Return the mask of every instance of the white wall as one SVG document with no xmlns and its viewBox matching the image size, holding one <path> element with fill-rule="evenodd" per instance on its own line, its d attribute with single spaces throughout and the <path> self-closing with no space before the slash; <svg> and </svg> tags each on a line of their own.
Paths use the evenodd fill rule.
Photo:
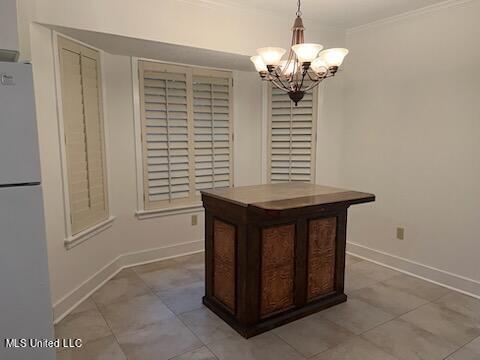
<svg viewBox="0 0 480 360">
<path fill-rule="evenodd" d="M 344 92 L 345 74 L 341 69 L 334 78 L 328 79 L 323 83 L 319 85 L 319 103 L 317 126 L 316 172 L 315 183 L 322 185 L 339 186 L 341 183 L 341 171 L 342 165 L 341 161 L 343 129 L 344 123 Z"/>
<path fill-rule="evenodd" d="M 349 220 L 349 240 L 362 246 L 350 246 L 356 252 L 435 280 L 480 295 L 479 237 L 480 231 L 480 140 L 480 47 L 478 43 L 480 36 L 480 2 L 472 1 L 460 5 L 403 18 L 347 33 L 347 46 L 351 51 L 347 65 L 345 93 L 345 116 L 342 167 L 342 181 L 344 186 L 375 193 L 377 197 L 376 203 L 352 208 Z M 395 239 L 396 226 L 406 227 L 406 239 L 401 241 Z M 365 246 L 378 251 L 370 251 Z"/>
<path fill-rule="evenodd" d="M 262 160 L 261 156 L 262 132 L 262 85 L 257 72 L 245 72 L 235 71 L 234 76 L 234 161 L 235 166 L 234 173 L 234 186 L 241 186 L 254 185 L 262 183 Z"/>
</svg>

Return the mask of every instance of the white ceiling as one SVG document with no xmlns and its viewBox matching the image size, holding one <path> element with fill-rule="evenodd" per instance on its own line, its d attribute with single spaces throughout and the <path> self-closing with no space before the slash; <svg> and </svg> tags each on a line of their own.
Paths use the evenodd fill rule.
<svg viewBox="0 0 480 360">
<path fill-rule="evenodd" d="M 445 0 L 302 0 L 302 9 L 303 17 L 308 19 L 321 21 L 323 24 L 345 28 L 351 28 L 370 23 L 379 20 L 440 3 L 445 2 Z M 237 6 L 254 8 L 289 15 L 293 18 L 295 16 L 297 0 L 201 0 L 213 3 L 219 3 Z"/>
</svg>

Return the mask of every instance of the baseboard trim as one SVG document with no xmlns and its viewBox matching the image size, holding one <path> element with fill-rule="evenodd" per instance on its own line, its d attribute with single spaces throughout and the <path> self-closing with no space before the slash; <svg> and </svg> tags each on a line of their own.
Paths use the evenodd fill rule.
<svg viewBox="0 0 480 360">
<path fill-rule="evenodd" d="M 363 245 L 351 242 L 347 242 L 347 253 L 355 256 L 378 264 L 398 271 L 445 287 L 465 294 L 480 299 L 480 282 L 469 278 L 446 271 L 423 264 L 404 258 L 388 253 L 370 248 Z"/>
<path fill-rule="evenodd" d="M 69 293 L 56 302 L 53 306 L 54 321 L 55 325 L 59 322 L 99 288 L 123 269 L 152 262 L 174 258 L 204 251 L 204 239 L 200 240 L 188 242 L 157 248 L 136 252 L 122 254 L 106 265 L 85 281 Z"/>
</svg>

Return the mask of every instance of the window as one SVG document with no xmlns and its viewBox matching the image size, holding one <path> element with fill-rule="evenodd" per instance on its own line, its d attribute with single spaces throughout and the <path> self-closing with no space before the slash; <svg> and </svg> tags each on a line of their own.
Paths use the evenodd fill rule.
<svg viewBox="0 0 480 360">
<path fill-rule="evenodd" d="M 139 61 L 140 107 L 142 126 L 144 204 L 146 210 L 193 204 L 199 201 L 200 190 L 233 186 L 232 162 L 232 110 L 231 106 L 232 88 L 232 77 L 230 72 L 200 69 L 143 61 Z"/>
<path fill-rule="evenodd" d="M 288 94 L 276 88 L 272 87 L 269 92 L 269 123 L 268 180 L 273 183 L 295 181 L 314 182 L 315 178 L 316 127 L 317 111 L 317 90 L 309 91 L 297 106 L 290 100 Z"/>
<path fill-rule="evenodd" d="M 107 183 L 106 179 L 104 133 L 101 94 L 100 61 L 99 52 L 62 37 L 58 37 L 58 49 L 60 70 L 61 97 L 65 143 L 67 183 L 69 197 L 71 228 L 72 236 L 107 219 L 108 215 Z"/>
</svg>

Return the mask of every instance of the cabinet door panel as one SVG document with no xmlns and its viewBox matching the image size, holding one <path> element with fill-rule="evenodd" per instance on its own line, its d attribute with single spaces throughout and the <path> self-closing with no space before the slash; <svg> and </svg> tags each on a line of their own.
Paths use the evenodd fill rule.
<svg viewBox="0 0 480 360">
<path fill-rule="evenodd" d="M 213 296 L 222 303 L 230 312 L 235 313 L 236 306 L 235 305 L 235 268 L 236 264 L 235 253 L 235 243 L 236 231 L 234 226 L 215 219 L 214 224 L 213 251 Z"/>
<path fill-rule="evenodd" d="M 337 222 L 335 217 L 309 220 L 308 241 L 308 283 L 307 300 L 310 301 L 334 291 L 335 271 L 335 254 L 336 232 L 336 226 Z"/>
<path fill-rule="evenodd" d="M 294 274 L 295 224 L 290 224 L 263 229 L 262 236 L 261 296 L 260 315 L 264 317 L 281 310 L 284 310 L 294 305 Z"/>
</svg>

